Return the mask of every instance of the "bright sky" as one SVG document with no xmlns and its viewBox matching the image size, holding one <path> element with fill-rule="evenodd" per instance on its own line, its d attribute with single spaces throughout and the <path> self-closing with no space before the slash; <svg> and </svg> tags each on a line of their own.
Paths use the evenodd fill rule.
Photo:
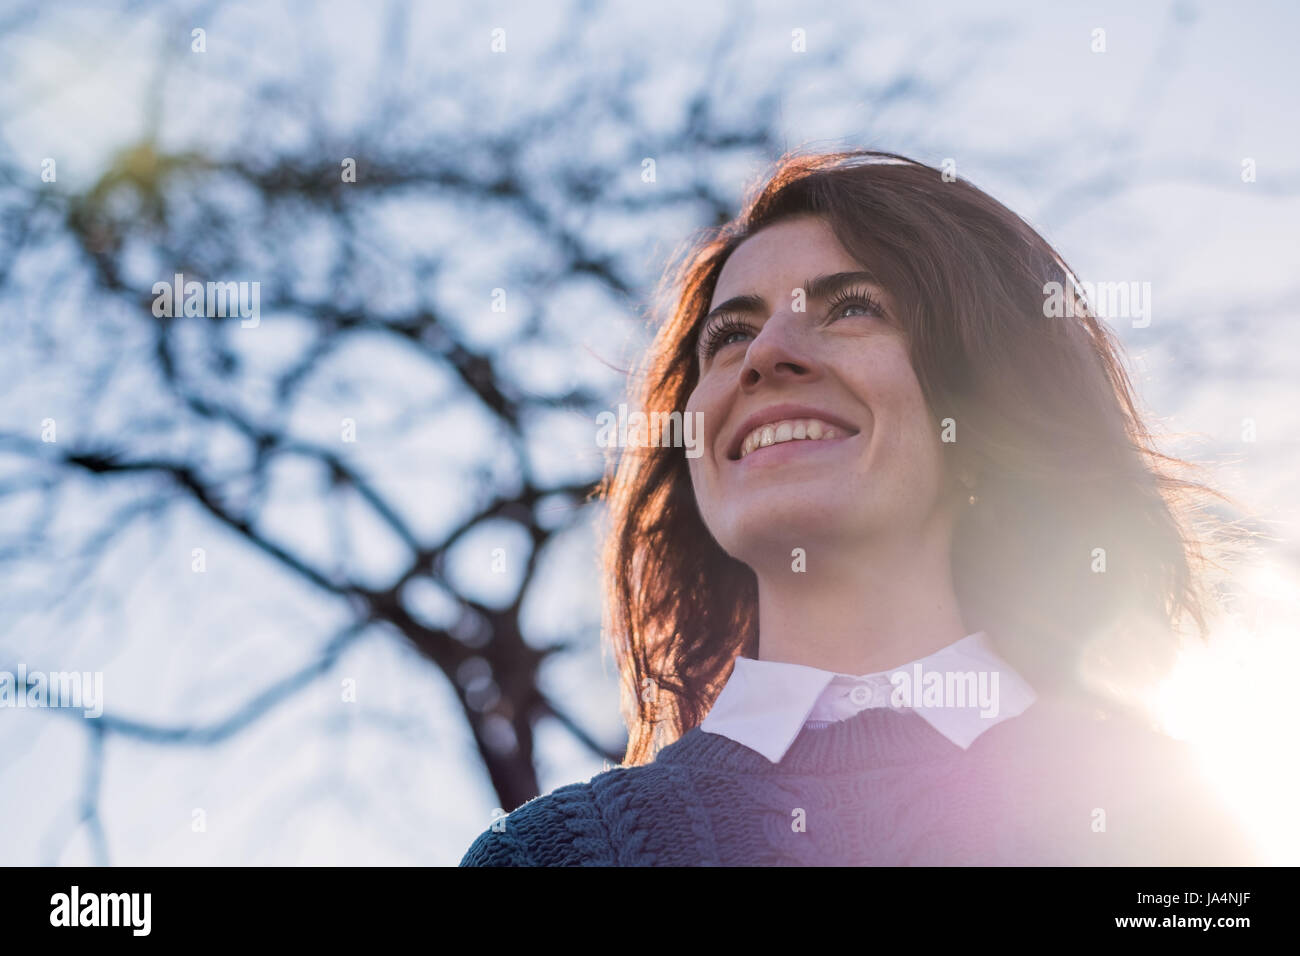
<svg viewBox="0 0 1300 956">
<path fill-rule="evenodd" d="M 956 169 L 1025 216 L 1090 280 L 1150 282 L 1153 320 L 1145 329 L 1117 320 L 1147 405 L 1174 429 L 1203 437 L 1197 454 L 1237 459 L 1220 478 L 1262 514 L 1296 561 L 1300 424 L 1293 399 L 1297 352 L 1289 339 L 1300 251 L 1300 145 L 1293 45 L 1300 9 L 1288 4 L 1090 4 L 1067 10 L 1032 2 L 983 4 L 977 17 L 956 1 L 806 9 L 800 4 L 667 2 L 622 5 L 579 22 L 527 2 L 475 4 L 466 14 L 414 3 L 408 21 L 391 21 L 375 3 L 166 5 L 167 14 L 55 8 L 0 41 L 0 142 L 35 176 L 44 157 L 57 157 L 60 183 L 70 190 L 97 178 L 108 155 L 140 136 L 149 97 L 160 93 L 166 146 L 228 145 L 239 137 L 238 107 L 256 81 L 309 87 L 343 143 L 385 90 L 459 89 L 441 97 L 413 96 L 393 135 L 448 121 L 504 128 L 585 72 L 594 87 L 639 53 L 651 68 L 636 97 L 646 151 L 713 66 L 722 121 L 743 117 L 754 96 L 782 77 L 779 124 L 787 143 L 869 144 Z M 492 794 L 444 678 L 386 635 L 374 633 L 350 647 L 328 677 L 230 742 L 206 750 L 114 743 L 105 766 L 100 802 L 114 864 L 233 863 L 454 863 L 491 818 Z M 341 618 L 299 583 L 271 566 L 241 564 L 242 547 L 183 508 L 159 535 L 141 529 L 119 544 L 105 581 L 114 600 L 2 615 L 0 648 L 56 670 L 68 654 L 104 672 L 108 699 L 140 720 L 204 722 L 304 663 Z M 1296 568 L 1270 559 L 1244 578 L 1257 595 L 1254 628 L 1225 631 L 1211 651 L 1191 656 L 1156 701 L 1171 728 L 1195 744 L 1209 774 L 1276 862 L 1300 862 L 1291 675 L 1298 672 Z M 0 739 L 0 863 L 88 862 L 90 836 L 75 826 L 88 742 L 80 725 L 43 713 L 8 712 Z M 551 640 L 571 621 L 590 623 L 591 652 L 548 673 L 549 689 L 612 745 L 619 729 L 613 673 L 595 649 L 594 537 L 586 530 L 567 538 L 530 611 L 533 641 Z M 430 535 L 449 522 L 470 489 L 435 474 L 453 455 L 473 461 L 478 420 L 457 412 L 405 443 L 375 443 L 369 463 Z M 436 402 L 438 383 L 427 366 L 376 341 L 352 350 L 330 373 L 353 386 L 380 434 L 406 405 Z M 554 725 L 538 736 L 543 790 L 588 777 L 602 766 Z M 350 528 L 359 563 L 379 580 L 402 559 L 401 545 L 357 510 Z M 603 383 L 615 408 L 618 388 L 578 346 L 611 356 L 627 334 L 590 321 L 574 332 L 574 374 Z M 79 410 L 53 383 L 7 395 L 6 430 L 55 408 L 75 431 Z M 330 527 L 288 491 L 273 531 L 310 552 L 328 546 Z M 654 254 L 673 247 L 692 223 L 632 220 L 600 226 L 632 236 L 652 282 Z M 459 275 L 490 274 L 510 235 L 457 245 Z M 698 156 L 714 181 L 737 193 L 755 171 L 752 157 Z M 287 316 L 258 340 L 257 361 L 295 353 L 303 333 Z M 574 128 L 564 142 L 587 158 L 626 155 L 607 131 Z M 590 459 L 581 428 L 549 453 L 556 468 Z M 412 237 L 464 227 L 389 210 Z M 211 556 L 206 576 L 170 574 L 200 540 Z M 335 426 L 325 399 L 295 426 L 325 434 Z M 721 30 L 738 32 L 739 50 L 717 64 L 712 51 Z M 360 705 L 339 715 L 339 681 L 361 687 Z M 488 595 L 503 582 L 466 568 L 455 572 Z M 882 108 L 880 84 L 904 74 L 913 80 Z M 314 479 L 287 466 L 276 478 L 289 490 Z M 506 29 L 506 59 L 487 51 L 495 27 Z M 387 30 L 406 40 L 395 60 L 380 48 Z M 192 28 L 206 29 L 207 53 L 189 53 Z M 665 162 L 659 176 L 669 182 L 697 171 Z M 287 123 L 268 140 L 289 143 L 304 130 Z M 558 65 L 538 58 L 555 45 L 569 52 Z M 793 30 L 806 32 L 807 53 L 791 52 Z M 412 596 L 434 618 L 438 594 Z M 190 826 L 196 808 L 210 821 L 202 836 Z M 164 47 L 173 58 L 160 75 L 153 66 Z M 1248 159 L 1257 179 L 1241 180 Z"/>
</svg>

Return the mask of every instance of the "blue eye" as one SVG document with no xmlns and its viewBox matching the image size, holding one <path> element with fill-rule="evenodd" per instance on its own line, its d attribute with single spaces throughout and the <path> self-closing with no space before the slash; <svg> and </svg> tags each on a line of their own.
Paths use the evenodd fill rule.
<svg viewBox="0 0 1300 956">
<path fill-rule="evenodd" d="M 701 357 L 707 358 L 711 356 L 728 343 L 726 341 L 732 334 L 741 333 L 751 334 L 752 330 L 744 323 L 730 316 L 727 316 L 705 330 L 700 339 Z"/>
<path fill-rule="evenodd" d="M 710 357 L 730 343 L 731 336 L 738 334 L 754 334 L 754 330 L 744 322 L 730 315 L 724 315 L 701 333 L 699 341 L 700 359 Z M 886 313 L 879 300 L 868 288 L 854 287 L 837 292 L 827 306 L 827 320 L 851 306 L 861 307 L 869 314 L 884 318 Z"/>
<path fill-rule="evenodd" d="M 885 313 L 884 308 L 876 297 L 866 288 L 859 287 L 844 290 L 836 294 L 828 304 L 828 312 L 832 314 L 850 305 L 860 306 L 872 314 L 883 317 Z"/>
</svg>

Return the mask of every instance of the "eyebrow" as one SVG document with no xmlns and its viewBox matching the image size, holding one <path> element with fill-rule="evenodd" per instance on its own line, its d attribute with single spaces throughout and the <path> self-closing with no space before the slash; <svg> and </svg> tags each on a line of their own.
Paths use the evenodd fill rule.
<svg viewBox="0 0 1300 956">
<path fill-rule="evenodd" d="M 802 287 L 810 300 L 821 300 L 833 294 L 844 286 L 857 283 L 868 283 L 884 289 L 877 276 L 867 271 L 849 271 L 821 275 L 805 281 Z M 710 310 L 700 321 L 699 328 L 703 328 L 711 319 L 720 314 L 737 312 L 744 313 L 758 312 L 764 308 L 765 302 L 761 296 L 750 293 L 732 297 Z"/>
</svg>

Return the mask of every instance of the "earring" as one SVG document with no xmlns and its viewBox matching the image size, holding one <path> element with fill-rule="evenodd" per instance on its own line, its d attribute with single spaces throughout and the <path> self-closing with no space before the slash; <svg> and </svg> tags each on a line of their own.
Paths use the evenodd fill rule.
<svg viewBox="0 0 1300 956">
<path fill-rule="evenodd" d="M 968 498 L 968 502 L 969 506 L 974 507 L 978 501 L 978 496 L 973 493 L 976 483 L 976 479 L 968 474 L 963 474 L 960 479 L 961 483 L 967 488 L 967 490 L 972 492 Z"/>
</svg>

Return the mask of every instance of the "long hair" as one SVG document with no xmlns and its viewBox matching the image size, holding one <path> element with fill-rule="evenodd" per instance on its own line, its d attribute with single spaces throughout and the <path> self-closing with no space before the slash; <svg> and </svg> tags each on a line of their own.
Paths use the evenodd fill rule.
<svg viewBox="0 0 1300 956">
<path fill-rule="evenodd" d="M 1203 638 L 1213 605 L 1207 573 L 1224 568 L 1213 555 L 1230 523 L 1217 521 L 1207 503 L 1232 501 L 1191 474 L 1200 468 L 1160 452 L 1138 409 L 1118 340 L 1083 296 L 1074 272 L 1037 232 L 1017 215 L 971 184 L 902 156 L 867 149 L 826 153 L 789 153 L 749 192 L 736 219 L 692 237 L 666 270 L 655 298 L 659 330 L 633 380 L 631 397 L 644 413 L 682 411 L 699 378 L 695 338 L 723 265 L 741 242 L 772 223 L 809 213 L 825 220 L 848 253 L 878 276 L 897 305 L 909 342 L 910 358 L 943 445 L 945 467 L 978 475 L 977 505 L 964 510 L 954 529 L 952 560 L 954 585 L 967 628 L 987 631 L 1000 653 L 1040 692 L 1071 694 L 1125 708 L 1105 672 L 1159 676 L 1175 660 L 1181 624 L 1191 622 Z M 619 667 L 629 742 L 624 765 L 642 764 L 704 718 L 739 654 L 758 657 L 757 583 L 753 570 L 721 549 L 701 520 L 683 450 L 650 446 L 625 449 L 600 486 L 609 521 L 603 550 L 604 630 Z M 1072 308 L 1044 307 L 1059 289 Z"/>
</svg>

